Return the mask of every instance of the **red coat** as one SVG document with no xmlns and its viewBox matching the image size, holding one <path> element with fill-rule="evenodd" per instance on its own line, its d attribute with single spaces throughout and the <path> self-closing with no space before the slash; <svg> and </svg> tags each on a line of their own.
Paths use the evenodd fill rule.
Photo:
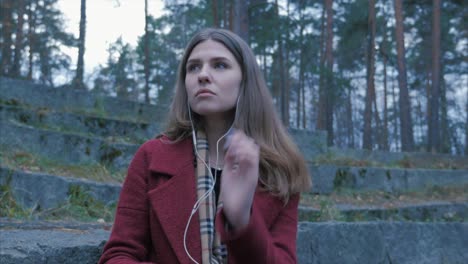
<svg viewBox="0 0 468 264">
<path fill-rule="evenodd" d="M 112 232 L 98 263 L 191 263 L 184 249 L 183 238 L 185 228 L 191 211 L 196 199 L 194 159 L 191 140 L 185 140 L 176 144 L 167 144 L 158 139 L 146 142 L 139 148 L 130 165 L 120 196 Z M 299 195 L 292 195 L 286 207 L 281 200 L 267 193 L 257 190 L 254 197 L 251 216 L 248 226 L 233 233 L 224 230 L 224 215 L 222 211 L 216 215 L 216 229 L 228 250 L 228 263 L 296 263 L 296 241 Z M 191 255 L 200 263 L 201 249 L 199 220 L 198 213 L 192 217 L 187 236 L 187 246 Z"/>
</svg>

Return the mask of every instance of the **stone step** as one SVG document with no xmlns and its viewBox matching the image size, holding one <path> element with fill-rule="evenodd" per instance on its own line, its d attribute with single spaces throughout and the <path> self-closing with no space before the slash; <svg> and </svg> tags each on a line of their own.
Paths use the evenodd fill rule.
<svg viewBox="0 0 468 264">
<path fill-rule="evenodd" d="M 468 223 L 432 223 L 410 222 L 378 222 L 345 223 L 337 222 L 314 223 L 308 222 L 300 222 L 298 229 L 298 241 L 297 245 L 298 263 L 305 264 L 317 264 L 321 263 L 334 264 L 358 264 L 365 263 L 394 264 L 442 264 L 446 263 L 457 264 L 465 263 L 468 258 Z"/>
<path fill-rule="evenodd" d="M 326 222 L 322 223 L 300 222 L 298 226 L 297 245 L 298 264 L 317 264 L 321 263 L 334 264 L 351 264 L 374 263 L 389 264 L 393 263 L 406 264 L 431 264 L 438 263 L 465 264 L 468 257 L 468 223 L 423 223 L 401 222 L 370 222 L 356 223 Z M 66 224 L 56 223 L 56 225 L 23 223 L 26 228 L 22 230 L 21 223 L 10 224 L 4 220 L 0 220 L 0 263 L 4 264 L 21 263 L 25 264 L 40 263 L 96 263 L 100 256 L 103 246 L 109 237 L 110 231 L 98 228 L 82 227 L 78 225 L 71 226 Z"/>
<path fill-rule="evenodd" d="M 66 202 L 72 192 L 80 192 L 83 194 L 89 195 L 97 202 L 107 205 L 115 204 L 118 200 L 121 188 L 121 184 L 117 183 L 103 183 L 82 179 L 58 176 L 40 173 L 32 173 L 0 167 L 0 185 L 9 187 L 16 202 L 24 208 L 36 210 L 45 210 L 51 208 L 55 208 Z"/>
<path fill-rule="evenodd" d="M 54 131 L 90 135 L 102 138 L 111 138 L 123 141 L 141 143 L 155 136 L 160 130 L 158 126 L 154 123 L 134 122 L 117 120 L 63 112 L 57 112 L 49 110 L 44 110 L 39 108 L 31 109 L 23 108 L 15 106 L 9 106 L 0 104 L 0 119 L 4 121 L 11 121 L 33 127 L 43 128 Z"/>
<path fill-rule="evenodd" d="M 151 123 L 161 124 L 167 114 L 168 106 L 159 106 L 134 102 L 113 97 L 98 96 L 88 91 L 79 91 L 63 87 L 59 88 L 53 88 L 43 85 L 35 84 L 31 82 L 0 77 L 0 104 L 19 105 L 63 112 L 94 113 L 101 117 L 121 119 Z M 374 163 L 379 163 L 379 166 L 400 166 L 414 168 L 455 168 L 468 170 L 468 156 L 455 156 L 443 154 L 391 152 L 350 149 L 326 148 L 326 133 L 322 131 L 316 132 L 306 132 L 290 131 L 291 134 L 303 134 L 307 136 L 294 136 L 296 143 L 309 161 L 318 159 L 320 163 L 327 163 L 337 164 L 342 162 L 361 163 L 371 163 L 364 166 L 370 166 Z"/>
<path fill-rule="evenodd" d="M 468 170 L 468 156 L 462 156 L 438 153 L 420 152 L 393 152 L 376 150 L 350 149 L 330 147 L 325 155 L 318 157 L 319 163 L 341 164 L 341 165 L 362 164 L 361 166 L 394 167 L 415 168 L 449 169 L 463 169 Z"/>
<path fill-rule="evenodd" d="M 312 193 L 327 194 L 342 189 L 349 189 L 366 191 L 375 190 L 379 190 L 389 192 L 394 192 L 409 191 L 434 186 L 442 186 L 468 184 L 468 170 L 445 170 L 423 169 L 388 168 L 366 167 L 352 167 L 329 165 L 311 165 L 309 168 L 311 174 L 313 186 L 311 191 Z"/>
<path fill-rule="evenodd" d="M 79 187 L 82 192 L 90 195 L 98 202 L 105 204 L 112 204 L 116 202 L 122 186 L 118 183 L 100 183 L 88 180 L 57 176 L 47 174 L 26 172 L 0 167 L 0 185 L 7 185 L 9 186 L 16 201 L 24 208 L 40 208 L 43 210 L 54 208 L 65 202 L 69 198 L 71 188 Z M 427 201 L 423 203 L 409 204 L 402 204 L 390 207 L 369 206 L 358 206 L 342 204 L 338 204 L 319 209 L 308 206 L 300 206 L 299 216 L 303 220 L 327 220 L 331 219 L 349 221 L 388 220 L 411 221 L 464 221 L 468 220 L 468 200 L 466 201 Z M 328 214 L 334 214 L 330 217 Z"/>
<path fill-rule="evenodd" d="M 28 151 L 33 153 L 66 163 L 74 164 L 89 163 L 101 163 L 117 169 L 127 168 L 128 165 L 139 146 L 135 144 L 119 143 L 115 143 L 95 137 L 88 137 L 72 134 L 45 130 L 27 126 L 23 124 L 8 122 L 0 120 L 0 127 L 2 128 L 0 140 L 0 145 L 7 147 Z"/>
<path fill-rule="evenodd" d="M 105 242 L 109 237 L 109 231 L 102 229 L 92 229 L 66 228 L 55 227 L 51 228 L 45 228 L 25 230 L 19 229 L 0 229 L 0 263 L 5 264 L 21 263 L 25 264 L 28 263 L 32 264 L 41 263 L 59 264 L 72 263 L 95 264 L 98 260 Z"/>
<path fill-rule="evenodd" d="M 116 143 L 102 138 L 42 129 L 19 122 L 4 119 L 0 119 L 0 125 L 2 129 L 2 135 L 0 139 L 0 145 L 17 148 L 31 152 L 54 159 L 69 163 L 95 162 L 102 163 L 118 168 L 126 168 L 140 144 Z M 303 142 L 300 146 L 301 151 L 310 158 L 319 155 L 324 151 L 324 138 L 323 133 L 315 133 L 303 131 L 291 130 L 291 134 L 296 142 Z M 126 128 L 128 132 L 132 128 Z"/>
<path fill-rule="evenodd" d="M 115 118 L 121 120 L 128 120 L 132 121 L 137 120 L 150 123 L 163 121 L 169 107 L 140 103 L 113 97 L 99 96 L 87 91 L 76 90 L 64 87 L 60 88 L 53 88 L 45 85 L 35 84 L 29 81 L 20 80 L 0 77 L 0 91 L 1 99 L 0 103 L 11 105 L 20 105 L 45 109 L 63 112 L 70 112 L 94 114 L 103 117 Z"/>
<path fill-rule="evenodd" d="M 337 220 L 349 222 L 364 221 L 375 221 L 379 220 L 392 221 L 421 221 L 425 222 L 450 221 L 461 221 L 468 222 L 468 200 L 464 202 L 430 201 L 422 203 L 401 205 L 389 207 L 369 206 L 356 206 L 344 204 L 337 204 L 331 208 L 324 208 L 320 209 L 303 206 L 299 206 L 299 219 L 303 221 L 323 221 L 331 218 Z"/>
</svg>

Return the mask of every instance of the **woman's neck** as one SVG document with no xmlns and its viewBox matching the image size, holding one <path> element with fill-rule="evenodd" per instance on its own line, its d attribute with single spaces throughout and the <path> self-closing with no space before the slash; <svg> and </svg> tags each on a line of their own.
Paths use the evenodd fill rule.
<svg viewBox="0 0 468 264">
<path fill-rule="evenodd" d="M 224 155 L 224 151 L 223 147 L 226 139 L 225 137 L 219 141 L 218 148 L 218 153 L 217 150 L 217 143 L 220 138 L 225 135 L 231 126 L 233 121 L 226 121 L 226 119 L 205 119 L 205 130 L 209 146 L 209 158 L 210 166 L 218 169 L 223 167 Z"/>
</svg>

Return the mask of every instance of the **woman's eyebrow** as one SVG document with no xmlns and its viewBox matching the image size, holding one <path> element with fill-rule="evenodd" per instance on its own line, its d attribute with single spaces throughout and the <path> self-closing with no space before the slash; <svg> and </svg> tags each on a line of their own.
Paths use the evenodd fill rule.
<svg viewBox="0 0 468 264">
<path fill-rule="evenodd" d="M 231 60 L 226 57 L 220 56 L 216 56 L 218 57 L 213 57 L 208 60 L 213 61 L 221 61 L 221 60 L 225 61 L 229 61 Z M 197 58 L 192 58 L 187 61 L 187 65 L 189 63 L 198 63 L 202 61 L 201 59 Z"/>
<path fill-rule="evenodd" d="M 214 57 L 209 60 L 212 60 L 217 61 L 221 60 L 230 61 L 227 57 L 224 57 L 220 56 L 218 57 Z"/>
<path fill-rule="evenodd" d="M 187 62 L 187 64 L 190 63 L 197 63 L 201 61 L 200 59 L 194 58 L 193 59 L 189 59 Z"/>
</svg>

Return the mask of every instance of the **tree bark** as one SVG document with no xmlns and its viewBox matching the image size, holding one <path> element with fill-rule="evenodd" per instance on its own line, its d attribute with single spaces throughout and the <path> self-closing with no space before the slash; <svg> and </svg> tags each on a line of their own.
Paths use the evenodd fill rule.
<svg viewBox="0 0 468 264">
<path fill-rule="evenodd" d="M 440 4 L 440 0 L 433 0 L 432 28 L 432 80 L 430 104 L 431 104 L 429 116 L 429 121 L 428 150 L 431 152 L 440 152 L 441 148 L 440 143 L 440 120 L 439 115 L 440 107 L 439 103 L 440 97 Z"/>
<path fill-rule="evenodd" d="M 28 14 L 28 43 L 29 47 L 28 62 L 28 71 L 27 78 L 28 80 L 32 80 L 33 68 L 33 58 L 34 48 L 33 48 L 35 43 L 34 34 L 36 25 L 36 21 L 35 14 L 33 10 L 33 4 L 37 3 L 33 0 L 29 3 Z"/>
<path fill-rule="evenodd" d="M 402 4 L 402 0 L 394 0 L 396 27 L 397 60 L 398 64 L 398 69 L 399 97 L 400 125 L 401 143 L 401 147 L 403 151 L 412 151 L 414 147 L 414 143 L 410 102 L 409 93 L 407 86 L 407 78 L 405 57 L 404 36 L 403 15 Z"/>
<path fill-rule="evenodd" d="M 235 17 L 234 19 L 235 13 L 235 3 L 233 3 L 237 0 L 230 0 L 228 6 L 228 18 L 229 16 L 228 23 L 228 28 L 232 31 L 234 31 L 234 23 Z"/>
<path fill-rule="evenodd" d="M 394 138 L 393 138 L 395 146 L 395 150 L 397 151 L 401 149 L 398 138 L 399 138 L 399 118 L 397 118 L 401 115 L 399 113 L 399 109 L 397 101 L 397 97 L 395 89 L 395 84 L 394 79 L 392 79 L 391 86 L 392 103 L 394 112 L 393 115 L 393 132 Z"/>
<path fill-rule="evenodd" d="M 375 69 L 375 33 L 376 29 L 375 20 L 375 0 L 369 0 L 368 9 L 368 35 L 367 64 L 367 88 L 365 100 L 364 122 L 363 141 L 363 148 L 365 149 L 372 150 L 373 146 L 372 137 L 372 102 L 374 101 L 375 93 L 374 81 Z"/>
<path fill-rule="evenodd" d="M 348 139 L 347 142 L 348 142 L 347 146 L 350 148 L 354 148 L 354 144 L 355 144 L 354 140 L 353 117 L 352 110 L 353 112 L 352 101 L 352 91 L 351 86 L 348 91 L 347 98 L 347 102 L 346 106 L 347 112 L 346 110 L 347 120 L 347 135 Z"/>
<path fill-rule="evenodd" d="M 232 29 L 234 33 L 238 34 L 245 42 L 249 43 L 249 34 L 248 13 L 248 1 L 244 0 L 234 0 L 233 9 L 234 13 L 233 20 L 233 25 Z"/>
<path fill-rule="evenodd" d="M 150 89 L 149 85 L 150 67 L 150 59 L 149 38 L 149 23 L 148 4 L 148 0 L 145 0 L 145 25 L 144 46 L 144 70 L 145 86 L 144 90 L 145 94 L 145 101 L 146 103 L 150 103 L 150 99 L 149 95 Z"/>
<path fill-rule="evenodd" d="M 219 23 L 218 10 L 217 0 L 212 0 L 212 10 L 213 22 L 213 26 L 217 28 L 219 27 Z M 148 0 L 145 0 L 145 4 L 147 1 Z"/>
<path fill-rule="evenodd" d="M 80 89 L 85 89 L 85 86 L 83 81 L 84 71 L 84 62 L 86 31 L 86 0 L 81 0 L 81 13 L 79 29 L 79 46 L 77 66 L 75 80 L 74 78 L 73 84 L 74 82 L 74 87 Z"/>
<path fill-rule="evenodd" d="M 304 59 L 305 59 L 305 51 L 307 47 L 304 43 L 304 30 L 305 26 L 303 22 L 302 22 L 301 22 L 300 37 L 301 56 L 300 61 L 300 79 L 299 83 L 300 91 L 301 104 L 302 128 L 306 130 L 307 124 L 306 114 L 305 93 L 305 75 L 304 77 L 305 65 L 306 63 Z M 304 20 L 304 16 L 302 11 L 304 10 L 304 0 L 301 0 L 299 5 L 300 9 L 300 15 L 301 21 L 302 21 Z"/>
<path fill-rule="evenodd" d="M 319 55 L 320 59 L 319 64 L 319 92 L 318 107 L 316 125 L 316 129 L 321 130 L 326 130 L 326 107 L 325 76 L 325 30 L 326 10 L 325 3 L 323 3 L 323 6 L 321 18 L 321 23 L 320 46 Z"/>
<path fill-rule="evenodd" d="M 2 19 L 1 17 L 2 25 L 2 35 L 3 41 L 2 46 L 0 66 L 0 75 L 8 76 L 11 74 L 12 52 L 12 41 L 13 25 L 14 23 L 12 14 L 14 9 L 13 7 L 14 3 L 12 0 L 4 0 L 0 2 L 1 11 Z"/>
<path fill-rule="evenodd" d="M 387 96 L 388 98 L 387 83 L 387 57 L 385 54 L 383 57 L 383 79 L 384 99 L 384 116 L 382 134 L 382 150 L 389 150 L 388 141 L 389 143 L 388 134 L 388 103 Z M 384 33 L 384 47 L 386 48 L 387 44 L 386 33 Z"/>
<path fill-rule="evenodd" d="M 467 88 L 466 98 L 465 115 L 465 156 L 468 156 L 468 90 Z"/>
<path fill-rule="evenodd" d="M 301 120 L 302 122 L 302 127 L 305 128 L 305 124 L 304 95 L 304 56 L 305 56 L 304 52 L 305 48 L 303 45 L 303 41 L 304 23 L 302 22 L 303 18 L 302 12 L 303 8 L 303 1 L 300 1 L 299 5 L 300 21 L 301 21 L 299 35 L 299 45 L 300 49 L 299 66 L 299 83 L 297 93 L 296 120 L 297 128 L 301 128 Z"/>
<path fill-rule="evenodd" d="M 333 0 L 325 0 L 326 6 L 327 21 L 326 28 L 326 44 L 325 46 L 326 50 L 325 54 L 326 80 L 326 126 L 328 135 L 327 142 L 329 146 L 333 145 L 334 140 L 333 121 L 334 98 L 333 97 L 334 86 L 333 83 L 333 12 L 332 8 L 333 4 Z"/>
<path fill-rule="evenodd" d="M 25 1 L 23 0 L 17 0 L 16 2 L 18 13 L 18 21 L 16 30 L 16 34 L 15 45 L 13 63 L 11 71 L 11 75 L 16 78 L 20 78 L 21 61 L 23 46 L 23 29 L 24 21 L 25 5 Z"/>
<path fill-rule="evenodd" d="M 450 141 L 451 129 L 449 124 L 448 115 L 448 104 L 446 94 L 447 89 L 446 88 L 446 84 L 443 78 L 441 78 L 440 89 L 440 138 L 440 147 L 439 152 L 444 153 L 450 153 L 452 148 L 451 139 Z M 443 71 L 443 65 L 441 65 L 441 75 Z"/>
<path fill-rule="evenodd" d="M 284 70 L 284 82 L 285 80 L 284 89 L 284 93 L 285 97 L 284 102 L 285 115 L 284 119 L 286 123 L 286 127 L 289 127 L 290 115 L 290 101 L 291 87 L 290 68 L 290 42 L 289 38 L 290 30 L 290 19 L 289 0 L 287 0 L 287 4 L 286 27 L 286 38 L 284 41 L 284 46 L 285 62 L 282 64 L 285 66 L 283 70 Z M 279 12 L 278 15 L 279 17 Z"/>
<path fill-rule="evenodd" d="M 287 97 L 286 92 L 287 94 L 286 87 L 286 77 L 285 75 L 286 69 L 284 57 L 285 52 L 284 51 L 284 43 L 282 35 L 280 30 L 277 31 L 278 55 L 279 67 L 278 71 L 279 79 L 279 94 L 280 92 L 279 100 L 281 117 L 283 124 L 287 127 L 289 127 L 289 117 L 287 111 L 288 110 L 286 106 Z M 280 19 L 278 4 L 277 0 L 275 2 L 276 13 L 276 17 L 279 23 L 279 17 Z"/>
</svg>

